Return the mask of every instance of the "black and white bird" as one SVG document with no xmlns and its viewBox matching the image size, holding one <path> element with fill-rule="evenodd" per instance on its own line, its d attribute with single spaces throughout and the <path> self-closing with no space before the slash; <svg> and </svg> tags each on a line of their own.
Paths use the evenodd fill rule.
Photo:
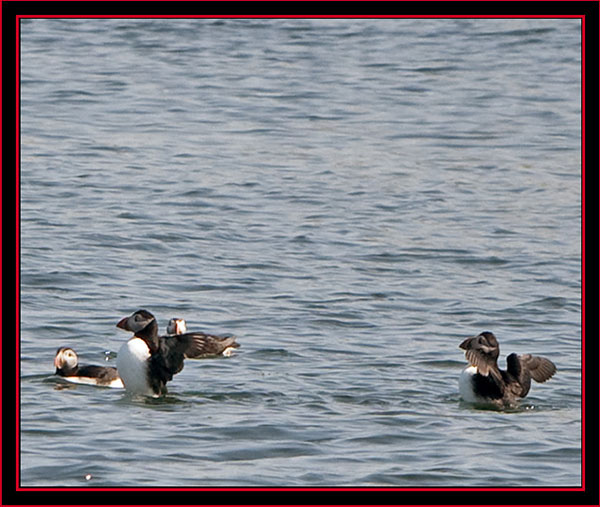
<svg viewBox="0 0 600 507">
<path fill-rule="evenodd" d="M 239 348 L 241 346 L 236 342 L 234 337 L 226 337 L 204 334 L 205 338 L 205 353 L 193 358 L 199 358 L 221 356 L 230 357 L 233 353 L 235 348 Z M 179 318 L 171 318 L 167 326 L 167 333 L 170 335 L 177 335 L 186 333 L 187 329 L 186 320 Z"/>
<path fill-rule="evenodd" d="M 179 318 L 171 318 L 168 323 L 166 330 L 168 335 L 179 334 L 184 334 L 187 330 L 186 320 Z"/>
<path fill-rule="evenodd" d="M 117 327 L 135 333 L 120 349 L 117 356 L 117 368 L 127 390 L 133 393 L 156 397 L 163 395 L 167 392 L 166 384 L 172 377 L 183 369 L 185 358 L 192 358 L 201 357 L 211 350 L 207 348 L 206 333 L 188 333 L 162 336 L 158 336 L 158 325 L 154 316 L 149 312 L 143 309 L 135 312 L 130 316 L 122 319 L 118 322 Z"/>
<path fill-rule="evenodd" d="M 502 407 L 507 407 L 515 405 L 517 399 L 525 397 L 529 392 L 532 379 L 540 383 L 547 381 L 556 373 L 557 369 L 553 362 L 545 358 L 529 354 L 519 355 L 512 353 L 507 356 L 507 370 L 500 370 L 497 363 L 500 350 L 497 340 L 493 333 L 487 331 L 465 340 L 458 346 L 465 351 L 465 355 L 470 364 L 462 372 L 459 383 L 460 392 L 463 400 L 472 403 L 489 403 Z"/>
<path fill-rule="evenodd" d="M 57 350 L 54 362 L 56 369 L 55 373 L 70 382 L 81 384 L 95 385 L 114 388 L 123 388 L 124 386 L 116 368 L 92 365 L 79 365 L 77 353 L 71 348 L 67 347 L 61 347 Z"/>
</svg>

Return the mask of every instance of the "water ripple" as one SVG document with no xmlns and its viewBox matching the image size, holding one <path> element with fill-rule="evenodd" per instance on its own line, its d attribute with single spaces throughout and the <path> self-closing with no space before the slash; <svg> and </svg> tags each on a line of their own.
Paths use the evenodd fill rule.
<svg viewBox="0 0 600 507">
<path fill-rule="evenodd" d="M 577 485 L 581 480 L 581 314 L 580 21 L 544 19 L 375 19 L 156 19 L 48 20 L 24 19 L 21 26 L 21 264 L 20 268 L 21 476 L 23 485 L 104 487 L 113 486 L 548 486 Z M 234 334 L 241 346 L 232 357 L 188 362 L 169 384 L 169 395 L 157 400 L 131 396 L 121 390 L 70 384 L 54 375 L 53 356 L 60 345 L 74 346 L 82 363 L 110 364 L 127 336 L 115 327 L 120 318 L 143 306 L 156 314 L 162 331 L 171 316 L 187 318 L 189 328 Z M 494 330 L 501 344 L 501 366 L 509 352 L 540 354 L 556 360 L 558 372 L 550 382 L 538 384 L 515 410 L 491 410 L 462 403 L 457 380 L 466 363 L 458 343 L 484 329 Z"/>
</svg>

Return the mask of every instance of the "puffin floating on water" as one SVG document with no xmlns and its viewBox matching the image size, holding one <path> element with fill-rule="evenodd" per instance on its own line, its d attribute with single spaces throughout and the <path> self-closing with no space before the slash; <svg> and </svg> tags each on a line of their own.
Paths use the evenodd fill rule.
<svg viewBox="0 0 600 507">
<path fill-rule="evenodd" d="M 235 348 L 239 348 L 240 346 L 233 337 L 223 337 L 212 335 L 205 335 L 205 347 L 206 353 L 201 356 L 197 356 L 194 358 L 222 356 L 229 357 L 233 354 Z M 174 335 L 185 334 L 187 330 L 186 320 L 179 318 L 171 318 L 167 326 L 167 334 Z"/>
<path fill-rule="evenodd" d="M 548 359 L 530 354 L 519 355 L 512 353 L 506 357 L 507 370 L 501 370 L 498 366 L 497 362 L 500 350 L 497 340 L 493 333 L 487 331 L 463 341 L 459 347 L 465 351 L 465 355 L 470 364 L 461 374 L 459 385 L 461 395 L 464 400 L 471 403 L 489 403 L 502 407 L 514 406 L 517 400 L 526 396 L 530 389 L 532 379 L 540 383 L 549 380 L 557 371 L 555 364 Z"/>
<path fill-rule="evenodd" d="M 117 368 L 127 391 L 137 394 L 156 397 L 166 394 L 167 390 L 166 385 L 173 377 L 183 369 L 184 359 L 202 357 L 212 353 L 212 339 L 219 337 L 195 332 L 158 336 L 158 325 L 155 318 L 149 311 L 141 309 L 122 319 L 118 322 L 117 327 L 135 333 L 120 349 L 117 358 Z M 235 342 L 234 338 L 229 338 L 231 347 Z"/>
<path fill-rule="evenodd" d="M 106 387 L 119 388 L 123 388 L 124 386 L 116 368 L 92 365 L 79 365 L 77 353 L 71 348 L 67 347 L 61 347 L 57 350 L 54 362 L 56 369 L 55 373 L 70 382 L 81 384 L 96 385 Z"/>
</svg>

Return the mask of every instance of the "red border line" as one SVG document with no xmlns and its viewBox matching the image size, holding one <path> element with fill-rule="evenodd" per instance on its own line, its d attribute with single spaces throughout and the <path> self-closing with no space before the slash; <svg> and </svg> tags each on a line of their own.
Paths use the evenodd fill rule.
<svg viewBox="0 0 600 507">
<path fill-rule="evenodd" d="M 585 453 L 586 449 L 585 442 L 585 371 L 585 296 L 584 298 L 585 290 L 585 16 L 583 16 L 581 30 L 581 120 L 581 198 L 581 272 L 581 368 L 581 397 L 582 401 L 580 417 L 581 419 L 581 432 L 582 448 L 581 452 L 582 484 L 582 489 L 585 489 Z"/>
<path fill-rule="evenodd" d="M 15 133 L 16 145 L 16 203 L 15 201 L 16 221 L 15 241 L 16 247 L 15 273 L 16 289 L 16 341 L 16 351 L 17 355 L 16 360 L 16 384 L 17 420 L 15 444 L 16 448 L 16 475 L 17 489 L 19 486 L 19 475 L 21 463 L 20 458 L 20 433 L 19 429 L 20 417 L 20 29 L 20 22 L 18 18 L 16 21 L 16 81 L 15 85 L 16 121 L 16 129 Z"/>
<path fill-rule="evenodd" d="M 222 14 L 200 15 L 124 15 L 120 14 L 110 15 L 101 14 L 79 15 L 56 15 L 52 14 L 42 15 L 23 14 L 17 16 L 17 19 L 135 19 L 582 19 L 585 15 L 538 15 L 534 14 L 524 15 L 403 15 L 312 15 L 308 16 L 288 15 L 236 15 Z"/>
<path fill-rule="evenodd" d="M 548 492 L 585 492 L 585 420 L 584 416 L 585 386 L 585 302 L 585 290 L 585 15 L 341 15 L 312 15 L 308 16 L 286 15 L 16 15 L 16 216 L 16 312 L 17 329 L 16 360 L 16 401 L 17 405 L 16 420 L 16 491 L 29 492 L 35 491 L 54 492 L 76 491 L 85 492 L 122 492 L 133 491 L 166 492 L 188 492 L 203 491 L 212 492 L 235 491 L 257 491 L 261 492 L 274 491 L 329 491 L 442 492 L 470 492 L 474 491 L 509 492 L 535 491 Z M 582 276 L 581 299 L 582 303 L 581 352 L 582 363 L 581 392 L 582 401 L 581 416 L 582 423 L 581 436 L 582 441 L 581 462 L 581 487 L 438 487 L 427 488 L 407 487 L 258 487 L 198 487 L 194 488 L 174 487 L 119 487 L 97 488 L 75 487 L 20 487 L 20 480 L 20 288 L 20 94 L 20 19 L 580 19 L 582 23 L 581 30 L 581 102 L 582 112 L 581 123 L 582 217 L 582 258 L 581 262 Z M 0 320 L 3 313 L 0 307 Z"/>
</svg>

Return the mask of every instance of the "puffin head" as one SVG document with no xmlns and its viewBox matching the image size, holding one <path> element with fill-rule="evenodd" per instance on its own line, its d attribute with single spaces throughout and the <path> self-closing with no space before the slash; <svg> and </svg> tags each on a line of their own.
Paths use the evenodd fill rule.
<svg viewBox="0 0 600 507">
<path fill-rule="evenodd" d="M 186 333 L 187 329 L 186 323 L 184 319 L 176 318 L 170 318 L 167 328 L 167 334 L 182 334 Z"/>
<path fill-rule="evenodd" d="M 75 351 L 68 347 L 61 347 L 57 350 L 54 362 L 57 371 L 68 371 L 73 370 L 77 367 L 78 363 L 78 357 Z"/>
<path fill-rule="evenodd" d="M 155 318 L 151 313 L 146 310 L 140 309 L 128 317 L 125 317 L 118 322 L 116 326 L 121 329 L 132 332 L 137 336 L 149 335 L 151 338 L 156 332 L 157 327 Z"/>
</svg>

